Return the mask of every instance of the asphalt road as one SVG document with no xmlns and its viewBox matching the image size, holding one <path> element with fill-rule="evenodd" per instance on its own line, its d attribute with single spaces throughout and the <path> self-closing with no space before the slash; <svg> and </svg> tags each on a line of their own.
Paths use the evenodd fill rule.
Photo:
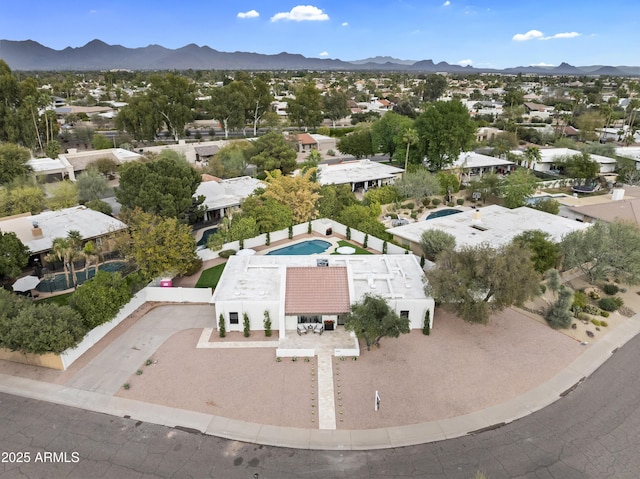
<svg viewBox="0 0 640 479">
<path fill-rule="evenodd" d="M 447 441 L 391 450 L 354 452 L 309 451 L 267 447 L 220 439 L 186 431 L 147 424 L 131 419 L 108 416 L 7 395 L 0 394 L 0 478 L 239 478 L 278 479 L 301 478 L 452 478 L 471 479 L 479 469 L 490 479 L 506 478 L 567 479 L 577 478 L 620 479 L 640 478 L 640 336 L 630 341 L 597 371 L 566 396 L 542 411 L 497 429 Z"/>
</svg>

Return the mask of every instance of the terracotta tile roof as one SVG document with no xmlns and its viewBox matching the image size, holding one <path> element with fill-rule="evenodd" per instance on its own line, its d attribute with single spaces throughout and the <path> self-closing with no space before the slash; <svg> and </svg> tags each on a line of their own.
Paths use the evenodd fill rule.
<svg viewBox="0 0 640 479">
<path fill-rule="evenodd" d="M 297 137 L 297 141 L 304 145 L 310 145 L 317 144 L 317 141 L 310 135 L 306 133 L 302 133 L 304 134 L 298 134 Z"/>
<path fill-rule="evenodd" d="M 285 314 L 290 315 L 315 314 L 341 314 L 350 312 L 350 303 L 347 271 L 346 267 L 288 267 L 286 271 Z"/>
</svg>

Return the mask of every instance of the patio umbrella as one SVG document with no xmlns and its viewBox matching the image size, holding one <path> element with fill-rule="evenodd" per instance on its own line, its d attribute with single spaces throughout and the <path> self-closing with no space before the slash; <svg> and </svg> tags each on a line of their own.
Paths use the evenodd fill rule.
<svg viewBox="0 0 640 479">
<path fill-rule="evenodd" d="M 13 290 L 17 292 L 24 292 L 29 291 L 35 288 L 42 281 L 36 276 L 31 276 L 27 276 L 19 278 L 12 286 Z"/>
<path fill-rule="evenodd" d="M 239 250 L 236 254 L 238 256 L 252 256 L 256 254 L 256 251 L 252 249 L 246 248 L 248 249 L 243 249 Z"/>
</svg>

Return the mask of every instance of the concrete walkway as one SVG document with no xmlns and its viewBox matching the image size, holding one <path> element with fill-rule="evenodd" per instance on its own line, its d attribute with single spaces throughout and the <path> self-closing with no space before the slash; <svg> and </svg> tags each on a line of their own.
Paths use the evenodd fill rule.
<svg viewBox="0 0 640 479">
<path fill-rule="evenodd" d="M 177 426 L 189 428 L 208 434 L 230 439 L 261 444 L 304 449 L 337 450 L 361 450 L 400 447 L 459 437 L 497 425 L 511 422 L 543 408 L 557 400 L 592 373 L 620 347 L 640 332 L 640 314 L 633 317 L 591 345 L 568 367 L 553 378 L 518 398 L 490 408 L 462 416 L 413 425 L 363 430 L 335 430 L 335 415 L 331 419 L 330 412 L 336 408 L 327 403 L 325 410 L 328 414 L 321 421 L 321 429 L 302 429 L 263 425 L 116 397 L 112 395 L 139 365 L 170 335 L 182 329 L 204 327 L 211 318 L 204 314 L 186 318 L 184 314 L 164 314 L 165 319 L 156 317 L 152 312 L 139 322 L 140 330 L 132 328 L 135 334 L 129 335 L 109 347 L 109 353 L 99 355 L 84 368 L 71 384 L 60 385 L 12 376 L 0 374 L 0 391 L 11 394 L 117 416 L 128 416 L 137 420 L 173 427 Z M 318 363 L 326 361 L 321 354 Z"/>
</svg>

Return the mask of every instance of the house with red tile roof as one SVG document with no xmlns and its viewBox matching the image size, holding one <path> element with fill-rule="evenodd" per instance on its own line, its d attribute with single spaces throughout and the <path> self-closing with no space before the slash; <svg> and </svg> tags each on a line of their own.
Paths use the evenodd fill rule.
<svg viewBox="0 0 640 479">
<path fill-rule="evenodd" d="M 278 331 L 280 339 L 297 332 L 298 326 L 332 323 L 337 328 L 343 328 L 345 318 L 353 304 L 358 302 L 367 294 L 382 296 L 397 314 L 409 318 L 411 329 L 422 328 L 427 310 L 433 322 L 434 300 L 424 293 L 424 274 L 418 258 L 411 254 L 385 255 L 314 255 L 282 256 L 276 255 L 230 256 L 210 302 L 215 306 L 215 325 L 222 314 L 227 331 L 242 331 L 244 313 L 249 317 L 251 330 L 264 330 L 263 319 L 267 311 L 272 322 L 272 329 Z"/>
</svg>

